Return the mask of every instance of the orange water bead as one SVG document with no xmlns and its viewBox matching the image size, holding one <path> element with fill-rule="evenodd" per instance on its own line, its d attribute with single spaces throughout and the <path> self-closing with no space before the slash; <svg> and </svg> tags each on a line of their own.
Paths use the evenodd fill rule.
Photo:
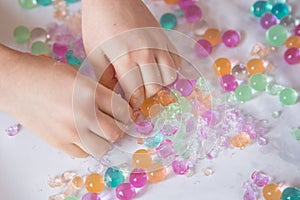
<svg viewBox="0 0 300 200">
<path fill-rule="evenodd" d="M 151 97 L 146 99 L 145 99 L 143 103 L 140 107 L 141 112 L 146 116 L 151 116 L 151 112 L 153 112 L 154 112 L 152 108 L 152 111 L 151 111 L 151 107 L 157 104 L 159 104 L 157 100 L 155 98 Z"/>
<path fill-rule="evenodd" d="M 245 132 L 241 132 L 234 135 L 234 136 L 230 138 L 230 142 L 232 146 L 237 147 L 242 149 L 249 144 L 251 140 L 249 134 Z"/>
<path fill-rule="evenodd" d="M 138 150 L 133 154 L 132 159 L 132 163 L 136 168 L 140 168 L 145 169 L 151 166 L 152 164 L 152 158 L 149 152 L 150 151 L 148 151 L 144 149 L 140 149 Z"/>
<path fill-rule="evenodd" d="M 178 0 L 164 0 L 166 4 L 177 4 L 178 2 Z"/>
<path fill-rule="evenodd" d="M 156 162 L 154 163 L 147 169 L 147 173 L 148 181 L 152 183 L 155 183 L 163 181 L 166 177 L 166 171 L 165 167 L 160 163 Z"/>
<path fill-rule="evenodd" d="M 271 183 L 267 185 L 263 188 L 263 195 L 265 199 L 266 200 L 280 200 L 281 198 L 282 193 L 280 189 L 277 184 Z"/>
<path fill-rule="evenodd" d="M 222 35 L 220 31 L 218 29 L 214 28 L 210 28 L 206 30 L 204 34 L 204 39 L 205 39 L 210 42 L 212 46 L 218 45 L 221 41 L 222 39 Z"/>
<path fill-rule="evenodd" d="M 219 75 L 217 76 L 222 76 L 226 74 L 230 74 L 231 70 L 231 64 L 230 60 L 229 60 L 226 58 L 217 58 L 219 59 L 215 60 L 214 64 L 214 68 L 213 69 L 215 74 Z"/>
<path fill-rule="evenodd" d="M 290 48 L 294 47 L 296 48 L 300 48 L 300 37 L 296 35 L 292 35 L 294 36 L 291 36 L 287 39 L 285 43 L 286 47 L 286 48 Z"/>
<path fill-rule="evenodd" d="M 250 59 L 247 63 L 246 67 L 248 72 L 250 75 L 258 73 L 264 73 L 264 63 L 262 59 L 254 58 L 255 59 Z"/>
<path fill-rule="evenodd" d="M 164 106 L 166 106 L 172 103 L 175 103 L 176 101 L 175 97 L 171 94 L 170 93 L 169 91 L 165 90 L 160 90 L 157 94 L 157 98 L 159 103 Z"/>
<path fill-rule="evenodd" d="M 94 173 L 95 174 L 90 174 L 86 179 L 85 184 L 87 191 L 94 193 L 100 193 L 105 187 L 105 183 L 102 175 Z"/>
<path fill-rule="evenodd" d="M 84 183 L 84 181 L 82 177 L 80 176 L 75 176 L 72 180 L 72 184 L 74 187 L 78 189 L 82 187 Z"/>
</svg>

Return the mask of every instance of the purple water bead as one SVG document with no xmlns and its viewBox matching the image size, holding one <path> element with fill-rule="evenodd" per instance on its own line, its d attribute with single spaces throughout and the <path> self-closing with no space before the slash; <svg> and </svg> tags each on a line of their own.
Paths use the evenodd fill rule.
<svg viewBox="0 0 300 200">
<path fill-rule="evenodd" d="M 116 195 L 119 200 L 131 200 L 136 196 L 136 192 L 134 187 L 129 183 L 123 183 L 119 185 L 116 189 Z"/>
<path fill-rule="evenodd" d="M 231 91 L 235 91 L 236 87 L 237 89 L 238 83 L 236 79 L 235 76 L 234 76 L 230 74 L 226 74 L 221 77 L 220 82 L 221 85 L 224 90 L 229 92 Z"/>
<path fill-rule="evenodd" d="M 18 134 L 22 126 L 21 124 L 15 124 L 13 125 L 12 125 L 6 128 L 8 129 L 4 130 L 6 131 L 8 136 L 14 136 Z"/>
<path fill-rule="evenodd" d="M 245 191 L 243 199 L 246 200 L 256 200 L 257 199 L 255 193 L 252 189 L 249 188 Z"/>
<path fill-rule="evenodd" d="M 300 62 L 300 50 L 297 48 L 294 47 L 287 49 L 284 54 L 284 58 L 287 63 L 290 64 L 296 64 Z"/>
<path fill-rule="evenodd" d="M 146 184 L 147 180 L 147 175 L 145 171 L 143 169 L 139 168 L 135 168 L 135 170 L 134 168 L 130 174 L 129 179 L 130 184 L 136 188 L 140 188 L 144 186 Z"/>
<path fill-rule="evenodd" d="M 204 39 L 200 39 L 200 41 L 199 39 L 195 45 L 194 49 L 197 56 L 201 58 L 206 57 L 211 54 L 213 48 L 210 42 Z"/>
<path fill-rule="evenodd" d="M 194 87 L 193 86 L 189 80 L 187 79 L 178 79 L 174 84 L 173 86 L 175 90 L 179 91 L 180 92 L 182 96 L 186 97 L 190 95 L 192 92 Z"/>
<path fill-rule="evenodd" d="M 278 24 L 278 20 L 276 16 L 270 13 L 267 13 L 263 15 L 260 19 L 260 23 L 263 28 L 267 30 L 268 29 L 272 26 Z"/>
<path fill-rule="evenodd" d="M 153 130 L 154 126 L 154 125 L 151 121 L 145 120 L 140 121 L 136 122 L 135 127 L 136 131 L 141 134 L 145 136 L 147 136 L 151 134 Z"/>
<path fill-rule="evenodd" d="M 184 10 L 189 6 L 194 5 L 195 1 L 196 0 L 178 0 L 178 4 L 180 8 Z"/>
<path fill-rule="evenodd" d="M 267 185 L 269 183 L 270 179 L 268 176 L 260 172 L 254 171 L 251 176 L 252 179 L 254 184 L 259 187 L 263 187 Z"/>
<path fill-rule="evenodd" d="M 189 166 L 187 161 L 181 157 L 178 156 L 177 159 L 176 157 L 172 163 L 172 167 L 175 174 L 177 174 L 181 175 L 186 174 L 189 169 Z"/>
<path fill-rule="evenodd" d="M 64 57 L 66 53 L 68 50 L 68 46 L 63 44 L 55 43 L 54 42 L 52 49 L 53 52 L 60 58 Z"/>
<path fill-rule="evenodd" d="M 223 43 L 228 47 L 231 48 L 235 47 L 239 44 L 240 40 L 240 36 L 238 32 L 234 30 L 228 30 L 223 34 L 222 39 Z"/>
<path fill-rule="evenodd" d="M 95 193 L 86 193 L 82 198 L 81 200 L 101 200 L 101 198 Z"/>
<path fill-rule="evenodd" d="M 192 5 L 188 6 L 185 10 L 185 17 L 187 21 L 188 22 L 192 23 L 198 20 L 202 17 L 202 11 L 200 7 L 196 5 Z"/>
<path fill-rule="evenodd" d="M 294 34 L 298 36 L 300 36 L 300 24 L 299 24 L 295 27 L 294 32 Z"/>
<path fill-rule="evenodd" d="M 156 152 L 158 156 L 162 158 L 166 158 L 173 154 L 174 154 L 175 151 L 173 142 L 171 140 L 167 139 L 165 141 L 164 139 L 156 149 Z"/>
</svg>

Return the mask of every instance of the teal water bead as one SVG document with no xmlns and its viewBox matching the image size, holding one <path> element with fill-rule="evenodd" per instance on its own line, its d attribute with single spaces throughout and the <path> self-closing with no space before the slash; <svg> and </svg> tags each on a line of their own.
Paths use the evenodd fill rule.
<svg viewBox="0 0 300 200">
<path fill-rule="evenodd" d="M 267 1 L 257 1 L 252 5 L 251 9 L 252 13 L 257 17 L 261 17 L 264 14 L 272 9 L 272 5 Z"/>
<path fill-rule="evenodd" d="M 292 187 L 288 187 L 284 189 L 282 193 L 281 200 L 300 200 L 300 190 L 298 188 Z"/>
<path fill-rule="evenodd" d="M 267 79 L 265 74 L 257 73 L 258 74 L 254 74 L 250 77 L 249 82 L 251 88 L 257 91 L 264 91 L 266 89 L 267 83 Z"/>
<path fill-rule="evenodd" d="M 279 46 L 284 44 L 288 36 L 288 32 L 286 28 L 284 26 L 280 25 L 274 25 L 268 29 L 266 33 L 266 37 L 269 44 L 275 46 Z"/>
<path fill-rule="evenodd" d="M 34 56 L 35 55 L 49 54 L 49 49 L 46 43 L 39 41 L 32 43 L 31 48 L 31 52 Z"/>
<path fill-rule="evenodd" d="M 24 8 L 25 9 L 31 9 L 37 6 L 37 1 L 35 0 L 18 0 L 20 7 Z"/>
<path fill-rule="evenodd" d="M 113 166 L 114 167 L 109 167 L 106 171 L 104 177 L 105 182 L 107 186 L 111 188 L 115 188 L 122 183 L 123 183 L 125 178 L 123 173 L 120 168 Z"/>
<path fill-rule="evenodd" d="M 177 24 L 177 20 L 176 15 L 175 15 L 171 13 L 165 13 L 160 19 L 160 24 L 163 28 L 168 29 L 173 29 Z"/>
<path fill-rule="evenodd" d="M 288 5 L 284 3 L 277 3 L 279 4 L 275 4 L 272 8 L 271 13 L 277 17 L 279 19 L 281 19 L 286 16 L 289 15 L 290 9 Z"/>
<path fill-rule="evenodd" d="M 235 93 L 236 99 L 242 102 L 249 101 L 247 100 L 251 99 L 252 95 L 252 91 L 250 87 L 250 86 L 243 84 L 240 85 L 236 88 Z"/>
<path fill-rule="evenodd" d="M 159 132 L 152 137 L 146 138 L 144 143 L 145 145 L 146 146 L 150 148 L 155 148 L 161 143 L 163 139 L 163 135 Z"/>
<path fill-rule="evenodd" d="M 24 43 L 28 41 L 30 37 L 30 32 L 28 28 L 24 26 L 19 26 L 15 28 L 13 34 L 13 36 L 16 42 L 20 43 Z"/>
<path fill-rule="evenodd" d="M 52 4 L 52 0 L 37 0 L 37 3 L 42 6 L 48 6 Z"/>
<path fill-rule="evenodd" d="M 73 196 L 69 196 L 64 199 L 65 200 L 79 200 L 77 197 Z"/>
<path fill-rule="evenodd" d="M 78 0 L 65 0 L 65 2 L 70 3 L 74 3 L 80 1 Z"/>
<path fill-rule="evenodd" d="M 294 89 L 290 88 L 286 88 L 282 90 L 279 94 L 280 100 L 282 104 L 287 105 L 292 105 L 296 103 L 297 103 L 298 98 L 298 94 L 297 93 Z"/>
<path fill-rule="evenodd" d="M 280 3 L 286 3 L 286 0 L 269 0 L 269 2 L 273 5 Z"/>
</svg>

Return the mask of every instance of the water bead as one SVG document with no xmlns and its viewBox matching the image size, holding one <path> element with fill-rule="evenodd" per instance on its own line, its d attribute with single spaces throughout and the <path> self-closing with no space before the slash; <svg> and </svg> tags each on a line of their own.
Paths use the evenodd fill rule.
<svg viewBox="0 0 300 200">
<path fill-rule="evenodd" d="M 162 164 L 158 162 L 154 162 L 148 169 L 147 171 L 148 171 L 147 173 L 148 181 L 152 183 L 155 183 L 163 181 L 166 177 L 166 170 Z"/>
<path fill-rule="evenodd" d="M 230 144 L 235 147 L 241 148 L 241 149 L 245 147 L 249 144 L 251 140 L 249 134 L 245 132 L 241 132 L 239 133 L 238 133 L 234 135 L 230 138 Z"/>
<path fill-rule="evenodd" d="M 264 71 L 264 63 L 262 59 L 254 58 L 252 59 L 251 59 L 247 62 L 246 66 L 247 70 L 250 75 L 258 73 L 263 73 Z"/>
<path fill-rule="evenodd" d="M 177 4 L 178 2 L 178 0 L 164 0 L 166 4 Z"/>
<path fill-rule="evenodd" d="M 154 148 L 158 146 L 161 142 L 163 139 L 163 135 L 159 132 L 152 137 L 150 137 L 146 138 L 144 142 L 145 146 L 146 146 L 150 148 Z"/>
<path fill-rule="evenodd" d="M 84 194 L 81 200 L 101 200 L 101 198 L 95 193 L 88 193 Z"/>
<path fill-rule="evenodd" d="M 35 0 L 18 0 L 20 6 L 25 9 L 31 9 L 37 6 L 37 1 Z"/>
<path fill-rule="evenodd" d="M 251 12 L 255 15 L 253 16 L 260 17 L 264 14 L 272 9 L 272 5 L 269 2 L 265 1 L 257 1 L 252 5 L 251 10 Z"/>
<path fill-rule="evenodd" d="M 284 44 L 288 36 L 288 32 L 286 28 L 284 26 L 280 25 L 274 25 L 267 30 L 266 35 L 267 41 L 268 41 L 270 45 L 276 46 L 280 46 L 280 45 Z"/>
<path fill-rule="evenodd" d="M 152 159 L 150 154 L 147 150 L 143 149 L 140 149 L 138 150 L 133 154 L 132 159 L 132 163 L 134 167 L 139 168 L 145 169 L 151 166 L 152 162 Z"/>
<path fill-rule="evenodd" d="M 104 175 L 104 180 L 107 186 L 111 188 L 115 188 L 122 183 L 123 183 L 125 178 L 123 173 L 120 168 L 116 167 L 117 166 L 112 166 L 107 169 Z"/>
<path fill-rule="evenodd" d="M 298 188 L 292 187 L 288 187 L 284 189 L 282 193 L 281 200 L 299 200 L 300 198 L 300 190 Z"/>
<path fill-rule="evenodd" d="M 61 44 L 57 43 L 54 43 L 52 46 L 52 50 L 54 54 L 55 52 L 56 56 L 58 56 L 60 58 L 64 57 L 66 53 L 68 50 L 68 46 L 66 45 Z"/>
<path fill-rule="evenodd" d="M 156 153 L 159 157 L 164 158 L 166 158 L 174 154 L 175 151 L 173 142 L 171 140 L 167 139 L 165 141 L 164 139 L 156 149 Z"/>
<path fill-rule="evenodd" d="M 231 64 L 230 60 L 229 60 L 226 58 L 217 58 L 219 59 L 215 60 L 213 69 L 215 74 L 219 75 L 217 76 L 222 76 L 226 74 L 230 74 L 231 68 Z"/>
<path fill-rule="evenodd" d="M 157 98 L 159 103 L 164 106 L 166 106 L 172 103 L 176 102 L 176 101 L 175 97 L 172 94 L 171 95 L 169 91 L 165 90 L 160 90 L 157 94 Z"/>
<path fill-rule="evenodd" d="M 160 24 L 163 28 L 168 29 L 173 29 L 177 24 L 177 19 L 176 15 L 175 15 L 171 13 L 166 13 L 162 15 L 160 19 Z"/>
<path fill-rule="evenodd" d="M 289 64 L 296 64 L 300 62 L 300 49 L 295 47 L 293 47 L 288 49 L 287 49 L 284 54 L 284 60 Z"/>
<path fill-rule="evenodd" d="M 249 84 L 251 87 L 253 89 L 257 91 L 264 91 L 267 85 L 267 79 L 265 75 L 260 73 L 256 73 L 258 74 L 253 74 L 249 79 Z"/>
<path fill-rule="evenodd" d="M 159 103 L 157 101 L 155 98 L 151 97 L 150 98 L 146 98 L 143 103 L 140 107 L 141 112 L 146 116 L 150 116 L 151 114 L 151 107 Z"/>
<path fill-rule="evenodd" d="M 84 184 L 84 181 L 82 177 L 80 176 L 76 176 L 72 179 L 72 183 L 73 187 L 75 187 L 77 189 L 81 188 Z"/>
<path fill-rule="evenodd" d="M 271 183 L 267 185 L 263 188 L 263 195 L 265 199 L 266 200 L 280 200 L 281 198 L 281 191 L 277 184 Z"/>
<path fill-rule="evenodd" d="M 162 124 L 158 124 L 158 128 L 159 128 L 162 135 L 165 136 L 171 136 L 177 133 L 178 130 L 180 125 L 178 123 L 176 120 L 164 120 L 162 121 L 161 119 Z"/>
<path fill-rule="evenodd" d="M 244 80 L 248 77 L 248 72 L 245 65 L 243 64 L 238 64 L 234 66 L 231 70 L 231 74 L 235 76 L 237 78 L 235 79 Z"/>
<path fill-rule="evenodd" d="M 146 120 L 144 120 L 136 122 L 135 126 L 135 130 L 139 133 L 145 136 L 147 136 L 151 134 L 154 128 L 154 124 L 150 121 Z"/>
<path fill-rule="evenodd" d="M 241 85 L 240 85 L 236 88 L 235 93 L 236 99 L 242 102 L 249 101 L 247 100 L 251 99 L 252 95 L 252 92 L 250 86 L 243 84 Z"/>
<path fill-rule="evenodd" d="M 210 110 L 207 110 L 201 114 L 202 119 L 205 121 L 206 125 L 211 126 L 215 126 L 220 120 L 220 114 L 218 112 Z"/>
<path fill-rule="evenodd" d="M 210 42 L 204 39 L 200 39 L 200 41 L 199 39 L 195 45 L 194 49 L 197 56 L 201 58 L 206 57 L 211 54 L 212 50 L 212 46 Z"/>
<path fill-rule="evenodd" d="M 52 4 L 52 0 L 37 0 L 37 2 L 38 4 L 43 6 L 47 6 Z"/>
<path fill-rule="evenodd" d="M 35 27 L 37 28 L 32 29 L 30 33 L 30 40 L 31 44 L 37 41 L 46 42 L 50 37 L 45 29 L 39 27 Z"/>
<path fill-rule="evenodd" d="M 101 192 L 105 187 L 105 185 L 104 180 L 102 175 L 98 174 L 93 173 L 95 174 L 90 174 L 90 175 L 86 177 L 85 184 L 85 186 L 88 192 L 97 193 Z"/>
<path fill-rule="evenodd" d="M 24 26 L 19 26 L 15 28 L 13 32 L 13 36 L 16 42 L 20 43 L 24 43 L 28 41 L 30 37 L 30 32 L 28 28 Z"/>
<path fill-rule="evenodd" d="M 218 44 L 222 41 L 222 35 L 220 31 L 218 29 L 214 28 L 210 28 L 206 30 L 204 34 L 204 39 L 205 39 L 210 42 L 211 45 L 214 46 Z"/>
<path fill-rule="evenodd" d="M 300 141 L 300 128 L 297 128 L 293 127 L 292 129 L 291 127 L 291 132 L 290 132 L 293 138 L 297 140 L 299 143 Z"/>
<path fill-rule="evenodd" d="M 208 27 L 208 23 L 204 20 L 197 20 L 197 21 L 193 23 L 193 29 L 194 35 L 200 37 L 204 36 L 205 32 L 206 31 Z"/>
<path fill-rule="evenodd" d="M 265 13 L 260 19 L 260 23 L 263 28 L 267 30 L 268 29 L 272 26 L 278 24 L 278 20 L 275 15 L 274 15 L 270 13 Z"/>
<path fill-rule="evenodd" d="M 234 30 L 228 30 L 225 32 L 224 33 L 222 37 L 222 40 L 225 45 L 226 46 L 230 48 L 236 47 L 239 44 L 240 40 L 240 36 L 238 32 Z"/>
<path fill-rule="evenodd" d="M 31 53 L 34 55 L 36 55 L 49 54 L 49 50 L 47 44 L 43 42 L 39 41 L 35 42 L 31 45 Z"/>
<path fill-rule="evenodd" d="M 196 0 L 178 0 L 178 4 L 180 8 L 184 10 L 185 9 L 189 6 L 194 5 L 195 1 Z"/>
<path fill-rule="evenodd" d="M 294 89 L 290 88 L 286 88 L 282 90 L 281 90 L 279 94 L 280 100 L 281 103 L 285 105 L 291 105 L 296 104 L 298 99 L 298 95 L 296 91 Z"/>
<path fill-rule="evenodd" d="M 116 189 L 116 197 L 120 200 L 131 200 L 136 196 L 136 192 L 134 187 L 129 183 L 123 183 L 119 185 Z"/>
<path fill-rule="evenodd" d="M 287 15 L 289 16 L 283 17 L 280 21 L 280 25 L 284 26 L 289 31 L 294 30 L 295 26 L 296 26 L 296 22 L 295 18 L 290 15 Z"/>
<path fill-rule="evenodd" d="M 12 125 L 6 128 L 6 130 L 5 130 L 8 136 L 14 136 L 18 134 L 21 129 L 22 125 L 20 124 L 15 124 L 13 125 Z"/>
<path fill-rule="evenodd" d="M 295 27 L 294 32 L 294 33 L 296 36 L 300 36 L 300 24 L 299 24 Z"/>
<path fill-rule="evenodd" d="M 129 182 L 136 188 L 140 188 L 144 186 L 147 182 L 147 175 L 145 171 L 143 169 L 139 168 L 135 168 L 135 170 L 134 168 L 130 174 L 129 178 Z"/>
<path fill-rule="evenodd" d="M 74 196 L 69 196 L 65 198 L 63 199 L 65 200 L 78 200 L 78 198 Z"/>
<path fill-rule="evenodd" d="M 300 36 L 293 35 L 288 38 L 287 39 L 285 43 L 286 47 L 286 48 L 290 48 L 294 47 L 296 48 L 300 48 Z"/>
<path fill-rule="evenodd" d="M 286 0 L 267 0 L 273 5 L 280 3 L 286 3 Z"/>
<path fill-rule="evenodd" d="M 187 172 L 190 168 L 187 161 L 181 157 L 179 157 L 179 156 L 175 158 L 172 163 L 172 168 L 175 174 L 177 174 L 182 175 L 187 173 Z"/>
<path fill-rule="evenodd" d="M 270 82 L 272 83 L 268 83 L 266 87 L 266 92 L 269 94 L 274 96 L 279 94 L 284 88 L 283 86 L 277 84 Z"/>
<path fill-rule="evenodd" d="M 255 171 L 254 171 L 251 176 L 252 179 L 254 184 L 259 187 L 263 187 L 267 185 L 268 184 L 270 180 L 269 176 L 266 175 L 262 173 Z"/>
<path fill-rule="evenodd" d="M 277 3 L 279 4 L 275 4 L 272 8 L 271 13 L 275 15 L 278 19 L 281 19 L 286 16 L 290 14 L 289 13 L 290 11 L 288 6 L 286 5 L 288 4 L 282 3 Z"/>
<path fill-rule="evenodd" d="M 70 3 L 74 3 L 80 1 L 78 0 L 65 0 L 65 2 Z"/>
<path fill-rule="evenodd" d="M 202 13 L 201 8 L 196 5 L 192 5 L 188 6 L 185 10 L 185 17 L 187 21 L 187 22 L 192 23 L 198 20 L 202 17 Z"/>
<path fill-rule="evenodd" d="M 238 84 L 237 80 L 236 80 L 235 76 L 234 76 L 230 74 L 226 74 L 222 76 L 220 80 L 220 84 L 225 91 L 233 91 L 237 88 Z"/>
<path fill-rule="evenodd" d="M 191 83 L 188 79 L 180 79 L 176 81 L 173 86 L 175 90 L 179 91 L 183 97 L 187 97 L 188 96 L 192 93 L 193 89 L 193 85 Z"/>
<path fill-rule="evenodd" d="M 257 200 L 255 193 L 253 190 L 254 189 L 248 188 L 245 192 L 243 198 L 243 200 Z"/>
</svg>

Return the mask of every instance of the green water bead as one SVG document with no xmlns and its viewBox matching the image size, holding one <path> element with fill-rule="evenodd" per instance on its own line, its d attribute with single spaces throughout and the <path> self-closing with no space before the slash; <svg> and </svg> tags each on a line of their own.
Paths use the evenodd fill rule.
<svg viewBox="0 0 300 200">
<path fill-rule="evenodd" d="M 251 99 L 252 95 L 252 91 L 250 87 L 250 86 L 243 84 L 240 85 L 236 88 L 235 93 L 236 99 L 242 102 L 249 101 L 247 100 Z"/>
<path fill-rule="evenodd" d="M 39 41 L 35 42 L 31 45 L 31 52 L 34 56 L 35 55 L 49 54 L 49 49 L 46 43 Z"/>
<path fill-rule="evenodd" d="M 209 91 L 209 84 L 206 79 L 201 76 L 202 77 L 199 77 L 196 83 L 196 87 L 202 91 L 206 91 L 205 92 Z"/>
<path fill-rule="evenodd" d="M 284 3 L 278 3 L 274 5 L 271 11 L 272 14 L 276 16 L 279 20 L 283 18 L 284 17 L 289 15 L 290 9 L 288 5 Z"/>
<path fill-rule="evenodd" d="M 37 1 L 35 0 L 18 0 L 20 7 L 24 8 L 25 9 L 31 9 L 37 6 Z"/>
<path fill-rule="evenodd" d="M 30 32 L 28 28 L 24 26 L 19 26 L 15 28 L 13 34 L 13 36 L 16 42 L 20 43 L 24 43 L 28 41 L 30 37 Z"/>
<path fill-rule="evenodd" d="M 165 13 L 160 19 L 160 24 L 163 28 L 168 29 L 173 29 L 177 24 L 177 20 L 176 15 L 175 15 L 171 13 Z"/>
<path fill-rule="evenodd" d="M 260 17 L 264 14 L 272 9 L 272 5 L 267 1 L 257 1 L 252 5 L 251 10 L 251 12 L 255 15 L 253 16 Z"/>
<path fill-rule="evenodd" d="M 104 177 L 105 182 L 107 186 L 111 188 L 115 188 L 122 183 L 123 183 L 125 178 L 123 173 L 120 168 L 116 167 L 112 166 L 114 167 L 109 167 L 106 171 Z"/>
<path fill-rule="evenodd" d="M 284 89 L 279 93 L 280 101 L 282 104 L 287 105 L 291 105 L 296 104 L 298 99 L 298 95 L 296 91 L 294 89 L 290 88 L 286 88 Z"/>
<path fill-rule="evenodd" d="M 291 132 L 290 132 L 293 137 L 299 142 L 300 142 L 300 128 L 297 128 L 293 127 L 292 129 L 291 127 Z"/>
<path fill-rule="evenodd" d="M 173 103 L 169 105 L 168 105 L 166 109 L 167 114 L 169 118 L 175 118 L 178 113 L 182 113 L 182 106 L 178 103 Z"/>
<path fill-rule="evenodd" d="M 80 200 L 76 197 L 73 196 L 69 196 L 64 199 L 65 200 Z"/>
<path fill-rule="evenodd" d="M 52 0 L 37 0 L 37 3 L 42 6 L 48 6 L 52 4 Z"/>
<path fill-rule="evenodd" d="M 266 35 L 267 41 L 268 41 L 270 45 L 277 46 L 283 45 L 285 42 L 288 36 L 288 32 L 286 28 L 284 26 L 280 25 L 273 25 L 267 30 Z"/>
<path fill-rule="evenodd" d="M 281 200 L 300 200 L 300 190 L 298 188 L 292 187 L 288 187 L 284 189 L 282 193 Z"/>
<path fill-rule="evenodd" d="M 264 91 L 267 85 L 267 79 L 265 75 L 260 73 L 256 73 L 258 74 L 254 74 L 250 77 L 249 82 L 251 88 L 257 91 Z"/>
</svg>

